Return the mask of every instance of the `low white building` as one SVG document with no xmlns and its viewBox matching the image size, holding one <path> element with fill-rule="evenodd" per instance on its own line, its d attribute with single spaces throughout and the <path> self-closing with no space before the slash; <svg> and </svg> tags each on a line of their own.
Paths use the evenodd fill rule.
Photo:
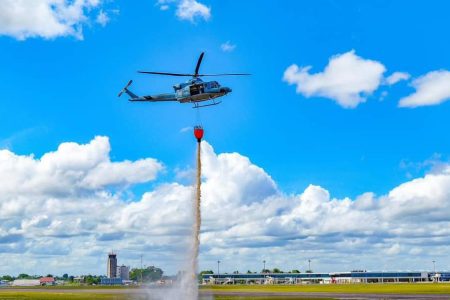
<svg viewBox="0 0 450 300">
<path fill-rule="evenodd" d="M 14 280 L 12 285 L 15 286 L 40 286 L 41 284 L 39 279 L 17 279 L 15 280 Z"/>
</svg>

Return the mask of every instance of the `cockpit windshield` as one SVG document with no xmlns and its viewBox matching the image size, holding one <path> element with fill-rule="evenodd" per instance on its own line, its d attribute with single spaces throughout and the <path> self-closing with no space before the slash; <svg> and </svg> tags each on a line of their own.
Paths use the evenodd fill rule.
<svg viewBox="0 0 450 300">
<path fill-rule="evenodd" d="M 212 81 L 208 83 L 210 89 L 211 88 L 219 88 L 220 86 L 218 82 L 216 81 Z"/>
</svg>

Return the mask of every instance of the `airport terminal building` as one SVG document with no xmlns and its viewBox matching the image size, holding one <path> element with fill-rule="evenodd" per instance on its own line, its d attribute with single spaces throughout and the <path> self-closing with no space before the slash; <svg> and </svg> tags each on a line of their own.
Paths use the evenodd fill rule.
<svg viewBox="0 0 450 300">
<path fill-rule="evenodd" d="M 205 284 L 312 284 L 355 283 L 386 283 L 413 282 L 450 281 L 450 272 L 441 272 L 437 273 L 429 272 L 359 272 L 312 273 L 262 273 L 240 274 L 206 274 L 202 276 L 202 283 Z"/>
</svg>

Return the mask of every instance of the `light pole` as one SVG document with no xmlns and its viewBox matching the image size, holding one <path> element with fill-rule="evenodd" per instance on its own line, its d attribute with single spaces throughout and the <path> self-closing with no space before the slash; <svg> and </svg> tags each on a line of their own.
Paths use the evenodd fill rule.
<svg viewBox="0 0 450 300">
<path fill-rule="evenodd" d="M 218 260 L 217 263 L 217 272 L 219 276 L 220 274 L 220 260 Z"/>
<path fill-rule="evenodd" d="M 309 266 L 309 270 L 311 273 L 311 259 L 308 259 Z"/>
<path fill-rule="evenodd" d="M 263 271 L 261 272 L 265 273 L 266 271 L 264 270 L 266 270 L 265 266 L 266 262 L 267 261 L 263 260 Z"/>
<path fill-rule="evenodd" d="M 433 262 L 433 271 L 436 275 L 435 261 L 436 260 L 431 261 Z"/>
<path fill-rule="evenodd" d="M 140 258 L 141 268 L 140 273 L 141 285 L 143 281 L 143 269 L 142 265 L 143 261 L 143 256 L 141 253 Z"/>
</svg>

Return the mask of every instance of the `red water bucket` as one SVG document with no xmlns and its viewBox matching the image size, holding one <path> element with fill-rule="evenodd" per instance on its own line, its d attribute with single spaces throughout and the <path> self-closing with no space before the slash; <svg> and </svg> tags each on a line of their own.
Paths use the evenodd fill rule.
<svg viewBox="0 0 450 300">
<path fill-rule="evenodd" d="M 194 135 L 198 142 L 200 142 L 202 138 L 203 138 L 204 132 L 203 128 L 200 126 L 195 126 L 194 129 Z"/>
</svg>

